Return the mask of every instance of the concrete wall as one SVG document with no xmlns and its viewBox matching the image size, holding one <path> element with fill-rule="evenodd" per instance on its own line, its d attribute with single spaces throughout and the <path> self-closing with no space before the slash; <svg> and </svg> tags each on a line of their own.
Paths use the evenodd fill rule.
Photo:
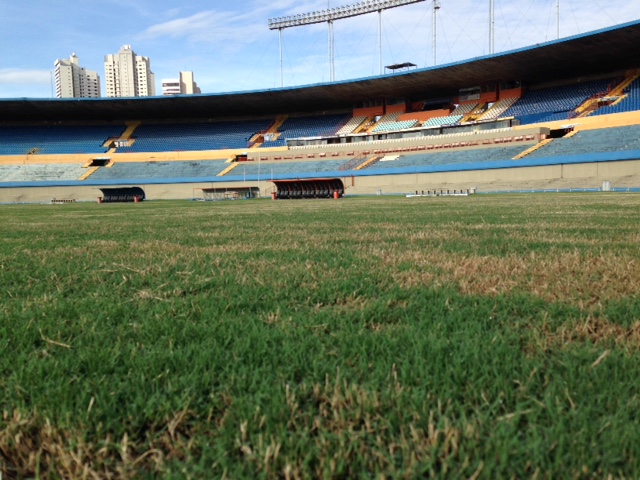
<svg viewBox="0 0 640 480">
<path fill-rule="evenodd" d="M 610 181 L 613 187 L 640 187 L 640 159 L 630 161 L 592 163 L 530 167 L 454 172 L 366 177 L 345 178 L 346 190 L 348 194 L 370 194 L 382 189 L 382 193 L 409 193 L 415 191 L 439 189 L 464 189 L 475 187 L 480 191 L 568 188 L 596 188 L 602 186 L 603 181 Z"/>
<path fill-rule="evenodd" d="M 476 187 L 479 192 L 486 192 L 502 190 L 572 188 L 594 188 L 601 187 L 604 181 L 610 181 L 613 187 L 640 187 L 640 160 L 627 161 L 512 168 L 455 172 L 443 172 L 423 174 L 385 175 L 362 177 L 342 177 L 347 194 L 405 193 L 438 189 L 464 189 Z M 91 186 L 0 188 L 0 203 L 38 203 L 49 202 L 53 199 L 74 199 L 78 201 L 96 201 L 102 195 L 98 187 Z M 139 186 L 144 190 L 148 200 L 202 198 L 201 188 L 232 189 L 243 187 L 259 187 L 262 196 L 268 197 L 274 189 L 274 184 L 269 181 L 253 182 L 223 182 L 217 183 L 205 182 L 185 184 L 149 184 L 140 183 L 126 186 Z"/>
</svg>

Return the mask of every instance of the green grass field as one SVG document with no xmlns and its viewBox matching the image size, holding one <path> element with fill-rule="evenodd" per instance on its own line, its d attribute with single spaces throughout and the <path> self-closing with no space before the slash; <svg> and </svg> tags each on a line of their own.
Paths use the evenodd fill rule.
<svg viewBox="0 0 640 480">
<path fill-rule="evenodd" d="M 377 197 L 319 201 L 151 202 L 136 205 L 94 204 L 3 206 L 0 210 L 0 468 L 4 478 L 104 478 L 108 477 L 223 478 L 640 478 L 640 196 L 632 194 L 547 194 L 537 195 L 414 199 Z"/>
</svg>

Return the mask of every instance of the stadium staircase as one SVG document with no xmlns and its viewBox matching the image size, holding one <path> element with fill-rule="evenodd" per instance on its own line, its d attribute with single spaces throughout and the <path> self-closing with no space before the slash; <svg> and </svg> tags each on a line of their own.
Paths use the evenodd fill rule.
<svg viewBox="0 0 640 480">
<path fill-rule="evenodd" d="M 603 97 L 610 97 L 608 98 L 619 97 L 611 104 L 614 105 L 622 101 L 626 96 L 624 92 L 636 79 L 640 77 L 636 69 L 628 72 L 623 80 L 619 83 L 609 87 L 606 92 L 600 93 L 592 96 L 579 106 L 570 114 L 570 118 L 581 118 L 589 115 L 598 109 L 598 104 Z"/>
<path fill-rule="evenodd" d="M 234 169 L 241 163 L 239 162 L 236 162 L 232 163 L 226 168 L 216 175 L 219 177 L 221 177 L 226 175 Z"/>
<path fill-rule="evenodd" d="M 379 161 L 384 156 L 382 155 L 377 154 L 368 158 L 367 160 L 355 167 L 355 170 L 360 170 L 368 168 Z"/>
<path fill-rule="evenodd" d="M 361 125 L 352 132 L 354 134 L 367 132 L 368 130 L 374 126 L 375 122 L 374 117 L 368 117 L 363 121 Z"/>
<path fill-rule="evenodd" d="M 612 107 L 617 105 L 627 98 L 628 94 L 628 90 L 637 79 L 640 78 L 640 70 L 636 69 L 627 72 L 624 79 L 618 84 L 608 89 L 608 92 L 604 95 L 597 96 L 588 100 L 582 105 L 576 109 L 574 117 L 585 117 L 599 110 L 599 102 L 602 97 L 615 98 L 615 100 L 607 106 Z"/>
<path fill-rule="evenodd" d="M 620 84 L 615 87 L 609 92 L 608 96 L 621 96 L 624 92 L 636 79 L 640 78 L 640 70 L 636 69 L 628 72 L 624 80 Z"/>
<path fill-rule="evenodd" d="M 632 70 L 627 73 L 622 81 L 609 87 L 606 92 L 596 94 L 590 97 L 573 111 L 569 116 L 571 118 L 581 118 L 589 115 L 598 110 L 601 99 L 605 97 L 617 99 L 610 105 L 615 105 L 621 102 L 626 96 L 625 91 L 634 81 L 640 77 L 638 70 Z"/>
<path fill-rule="evenodd" d="M 135 131 L 138 126 L 142 124 L 139 120 L 134 122 L 128 122 L 126 123 L 127 127 L 123 133 L 121 135 L 119 140 L 129 140 Z"/>
<path fill-rule="evenodd" d="M 569 138 L 575 135 L 580 131 L 576 129 L 574 129 L 563 137 L 564 139 Z"/>
<path fill-rule="evenodd" d="M 365 154 L 361 154 L 351 159 L 345 163 L 341 166 L 337 169 L 341 171 L 348 170 L 355 170 L 368 160 L 369 156 Z"/>
<path fill-rule="evenodd" d="M 374 122 L 371 126 L 367 128 L 366 132 L 371 133 L 375 131 L 379 128 L 383 126 L 391 123 L 395 123 L 400 114 L 401 113 L 387 113 L 389 114 L 382 115 L 378 121 L 379 122 Z"/>
<path fill-rule="evenodd" d="M 139 121 L 133 121 L 131 122 L 126 122 L 127 127 L 118 138 L 111 138 L 105 142 L 104 147 L 108 147 L 112 142 L 117 141 L 126 141 L 130 144 L 136 140 L 131 140 L 131 138 L 136 129 L 142 123 Z M 106 153 L 117 153 L 117 147 L 113 147 L 108 149 Z"/>
<path fill-rule="evenodd" d="M 91 167 L 86 171 L 76 180 L 81 181 L 85 180 L 97 171 L 101 167 Z"/>
<path fill-rule="evenodd" d="M 365 116 L 355 116 L 346 122 L 336 133 L 338 136 L 351 134 L 356 130 L 360 128 L 363 123 L 369 119 Z"/>
<path fill-rule="evenodd" d="M 498 118 L 515 103 L 519 99 L 516 97 L 507 98 L 501 99 L 495 103 L 476 118 L 476 120 L 492 120 Z"/>
<path fill-rule="evenodd" d="M 273 139 L 276 140 L 279 136 L 278 130 L 287 119 L 289 115 L 283 114 L 278 115 L 273 123 L 264 133 L 260 134 L 255 134 L 250 140 L 251 145 L 249 149 L 255 149 L 260 148 L 264 144 L 265 140 L 265 135 L 274 135 Z"/>
<path fill-rule="evenodd" d="M 464 118 L 470 115 L 474 111 L 475 111 L 478 106 L 478 104 L 466 104 L 464 105 L 459 105 L 449 114 L 452 116 L 462 116 L 463 121 L 465 119 Z"/>
<path fill-rule="evenodd" d="M 624 94 L 622 95 L 621 95 L 613 102 L 609 105 L 607 105 L 612 107 L 617 105 L 627 98 L 628 96 L 628 94 Z"/>
<path fill-rule="evenodd" d="M 512 160 L 518 160 L 549 144 L 554 140 L 550 138 L 543 140 L 524 151 L 512 158 Z"/>
<path fill-rule="evenodd" d="M 469 122 L 474 121 L 487 110 L 487 103 L 478 103 L 469 113 L 465 115 L 461 121 L 461 123 Z"/>
<path fill-rule="evenodd" d="M 597 109 L 599 100 L 604 96 L 607 96 L 607 94 L 599 94 L 591 97 L 569 114 L 569 118 L 579 118 L 587 116 Z"/>
</svg>

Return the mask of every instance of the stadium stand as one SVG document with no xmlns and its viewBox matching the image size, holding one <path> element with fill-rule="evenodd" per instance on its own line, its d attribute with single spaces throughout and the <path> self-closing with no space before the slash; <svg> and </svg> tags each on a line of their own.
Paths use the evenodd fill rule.
<svg viewBox="0 0 640 480">
<path fill-rule="evenodd" d="M 143 179 L 148 178 L 158 179 L 159 178 L 187 178 L 212 177 L 218 174 L 228 166 L 224 160 L 213 161 L 184 161 L 162 162 L 116 162 L 111 168 L 101 168 L 91 175 L 91 180 Z"/>
<path fill-rule="evenodd" d="M 469 164 L 494 161 L 506 160 L 510 160 L 524 149 L 519 144 L 518 146 L 483 148 L 479 148 L 467 150 L 452 150 L 443 152 L 439 152 L 399 156 L 396 160 L 384 161 L 379 161 L 374 164 L 373 168 L 377 169 L 392 168 L 409 168 L 419 166 L 452 165 L 461 164 Z"/>
<path fill-rule="evenodd" d="M 516 102 L 503 113 L 505 117 L 513 116 L 519 118 L 522 124 L 527 124 L 569 118 L 570 112 L 575 109 L 592 96 L 606 93 L 609 85 L 614 79 L 608 79 L 591 81 L 575 84 L 528 91 Z"/>
<path fill-rule="evenodd" d="M 27 164 L 25 165 L 0 165 L 0 182 L 36 182 L 53 181 L 76 180 L 85 172 L 81 165 L 75 164 Z"/>
<path fill-rule="evenodd" d="M 124 130 L 126 126 L 57 126 L 0 126 L 0 155 L 56 154 L 105 153 L 108 149 L 104 145 L 110 138 L 119 137 Z"/>
<path fill-rule="evenodd" d="M 150 152 L 215 150 L 247 148 L 250 139 L 258 132 L 266 130 L 273 121 L 271 118 L 266 120 L 238 121 L 192 124 L 170 124 L 164 125 L 143 124 L 138 127 L 132 137 L 135 141 L 130 147 L 119 148 L 118 152 Z"/>
<path fill-rule="evenodd" d="M 423 123 L 423 127 L 438 127 L 448 125 L 454 125 L 458 123 L 463 119 L 463 115 L 450 115 L 452 116 L 438 117 L 432 118 Z"/>
<path fill-rule="evenodd" d="M 405 121 L 385 122 L 378 125 L 374 128 L 373 133 L 385 132 L 390 131 L 396 131 L 411 128 L 416 126 L 419 122 L 416 120 L 403 120 Z"/>
<path fill-rule="evenodd" d="M 625 92 L 627 96 L 618 103 L 614 105 L 606 106 L 600 108 L 591 114 L 594 115 L 603 115 L 640 110 L 640 79 L 636 79 Z"/>
<path fill-rule="evenodd" d="M 232 171 L 232 175 L 238 176 L 249 175 L 256 175 L 260 174 L 267 178 L 271 175 L 295 175 L 299 173 L 337 171 L 346 162 L 343 160 L 322 160 L 324 161 L 280 162 L 263 162 L 259 164 L 256 162 L 248 162 L 240 164 Z"/>
<path fill-rule="evenodd" d="M 563 138 L 555 139 L 547 145 L 529 154 L 526 158 L 536 158 L 560 156 L 573 155 L 579 155 L 603 152 L 628 151 L 633 150 L 640 150 L 640 124 L 631 126 L 580 131 L 576 134 L 568 138 Z"/>
<path fill-rule="evenodd" d="M 364 116 L 354 116 L 343 126 L 335 134 L 339 136 L 342 135 L 346 135 L 354 132 L 368 117 Z"/>
<path fill-rule="evenodd" d="M 517 97 L 513 97 L 509 98 L 501 99 L 492 105 L 481 115 L 476 120 L 482 121 L 486 121 L 496 119 L 502 116 L 504 112 L 508 110 L 518 99 Z"/>
<path fill-rule="evenodd" d="M 385 129 L 387 124 L 394 124 L 397 120 L 401 113 L 389 113 L 381 116 L 370 131 L 375 132 L 378 128 Z"/>
<path fill-rule="evenodd" d="M 357 169 L 369 159 L 368 154 L 363 153 L 349 160 L 345 163 L 340 166 L 338 170 L 353 170 Z"/>
<path fill-rule="evenodd" d="M 451 112 L 451 116 L 464 116 L 472 112 L 478 105 L 477 103 L 475 104 L 471 104 L 459 105 Z"/>
<path fill-rule="evenodd" d="M 280 134 L 277 140 L 269 141 L 265 141 L 264 147 L 269 147 L 286 146 L 286 139 L 325 136 L 331 136 L 335 135 L 337 131 L 347 124 L 352 117 L 348 114 L 336 114 L 331 115 L 304 117 L 290 117 L 285 121 L 278 130 Z"/>
</svg>

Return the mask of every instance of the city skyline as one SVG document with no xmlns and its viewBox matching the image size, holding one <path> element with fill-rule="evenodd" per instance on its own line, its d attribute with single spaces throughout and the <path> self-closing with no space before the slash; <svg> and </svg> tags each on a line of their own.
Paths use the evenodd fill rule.
<svg viewBox="0 0 640 480">
<path fill-rule="evenodd" d="M 55 94 L 53 74 L 55 60 L 67 57 L 75 51 L 86 69 L 104 73 L 103 56 L 129 43 L 140 55 L 150 58 L 157 79 L 174 78 L 179 71 L 194 71 L 203 93 L 212 93 L 280 87 L 278 33 L 268 30 L 267 19 L 357 3 L 352 1 L 294 0 L 251 0 L 242 6 L 228 0 L 219 1 L 212 7 L 210 2 L 195 0 L 180 8 L 164 0 L 130 3 L 123 0 L 106 0 L 98 5 L 87 0 L 70 3 L 29 0 L 16 4 L 4 0 L 0 5 L 0 12 L 7 25 L 0 33 L 0 98 L 52 98 Z M 442 7 L 438 13 L 438 65 L 488 55 L 488 3 L 469 0 L 440 0 Z M 431 0 L 383 12 L 383 64 L 410 61 L 421 67 L 432 66 Z M 554 40 L 556 36 L 555 13 L 556 0 L 496 0 L 495 53 Z M 377 17 L 375 13 L 335 23 L 336 81 L 378 75 Z M 283 35 L 284 86 L 292 86 L 329 81 L 326 24 L 284 30 Z M 640 19 L 640 3 L 612 0 L 604 6 L 597 0 L 561 0 L 561 38 Z M 161 85 L 155 85 L 157 95 L 161 93 Z M 29 15 L 29 11 L 39 11 L 39 16 Z M 102 91 L 106 92 L 105 81 L 102 77 Z"/>
</svg>

